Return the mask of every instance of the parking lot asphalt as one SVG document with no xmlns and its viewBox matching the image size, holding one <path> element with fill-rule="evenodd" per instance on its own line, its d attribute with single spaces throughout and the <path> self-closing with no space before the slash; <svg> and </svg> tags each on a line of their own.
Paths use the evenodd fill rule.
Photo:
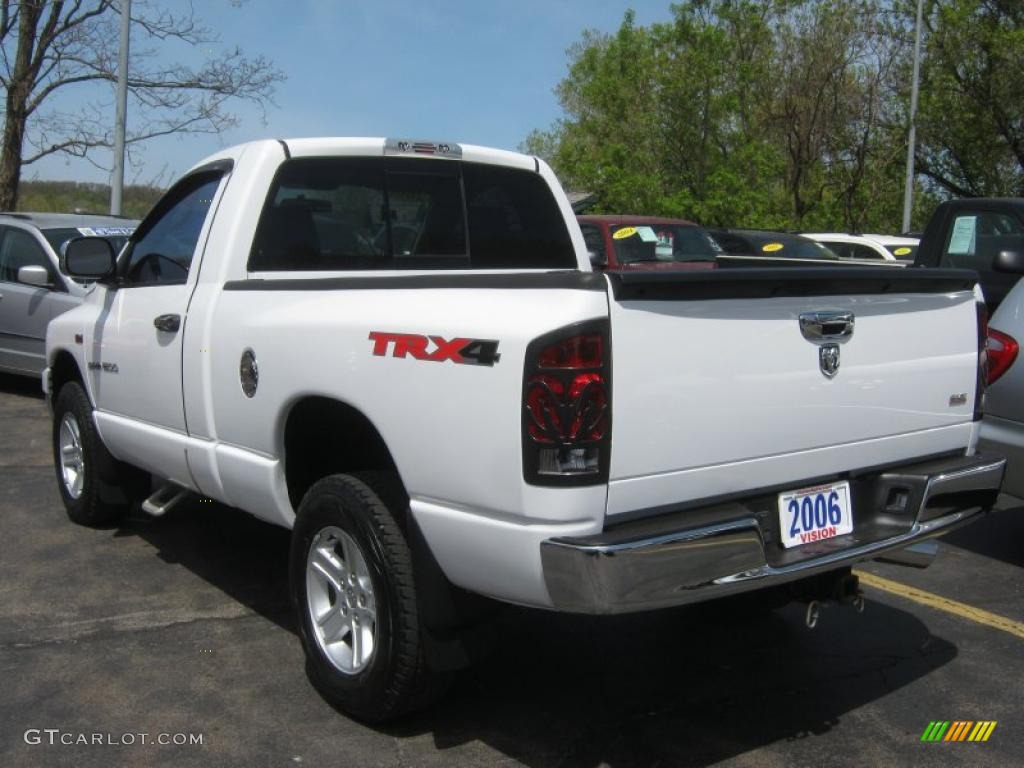
<svg viewBox="0 0 1024 768">
<path fill-rule="evenodd" d="M 1024 637 L 884 589 L 867 586 L 867 610 L 826 609 L 816 630 L 806 630 L 800 604 L 767 614 L 744 615 L 713 606 L 612 618 L 573 617 L 512 608 L 502 617 L 492 655 L 458 677 L 450 694 L 431 710 L 385 728 L 368 728 L 333 710 L 310 686 L 288 604 L 286 578 L 288 533 L 216 504 L 198 502 L 155 520 L 135 511 L 117 527 L 93 531 L 68 522 L 56 488 L 49 447 L 49 417 L 35 381 L 0 376 L 0 765 L 349 766 L 680 766 L 717 764 L 740 766 L 910 765 L 1006 766 L 1020 763 L 1024 737 Z M 926 571 L 874 563 L 861 567 L 878 577 L 998 615 L 1015 627 L 1024 622 L 1024 507 L 1005 497 L 998 512 L 945 538 L 938 560 Z M 997 721 L 987 743 L 921 743 L 922 732 L 933 721 Z M 201 737 L 202 744 L 156 745 L 160 735 Z"/>
</svg>

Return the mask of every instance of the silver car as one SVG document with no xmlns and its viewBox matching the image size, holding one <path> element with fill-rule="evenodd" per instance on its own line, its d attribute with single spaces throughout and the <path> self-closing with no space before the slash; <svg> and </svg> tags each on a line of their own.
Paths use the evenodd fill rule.
<svg viewBox="0 0 1024 768">
<path fill-rule="evenodd" d="M 1006 456 L 1007 462 L 1003 491 L 1016 497 L 1024 497 L 1024 395 L 1024 364 L 1019 355 L 1019 345 L 1024 342 L 1024 280 L 1019 280 L 999 305 L 990 319 L 986 347 L 988 359 L 988 380 L 980 438 L 983 449 Z M 1003 269 L 999 271 L 1018 273 L 1024 264 L 1024 254 L 1020 254 L 1021 265 L 1016 269 Z"/>
<path fill-rule="evenodd" d="M 58 267 L 58 255 L 66 242 L 75 237 L 90 235 L 106 236 L 118 247 L 127 241 L 138 221 L 116 217 L 79 214 L 38 213 L 0 213 L 0 372 L 39 376 L 45 366 L 45 339 L 47 323 L 54 317 L 76 306 L 91 289 L 89 285 L 72 280 L 60 274 Z"/>
</svg>

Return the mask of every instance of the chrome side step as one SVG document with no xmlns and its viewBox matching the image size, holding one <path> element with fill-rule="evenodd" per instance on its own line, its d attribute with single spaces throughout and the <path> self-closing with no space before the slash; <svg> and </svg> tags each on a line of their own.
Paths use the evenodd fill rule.
<svg viewBox="0 0 1024 768">
<path fill-rule="evenodd" d="M 191 491 L 173 483 L 166 483 L 145 500 L 141 506 L 142 511 L 154 517 L 162 516 L 190 495 Z"/>
</svg>

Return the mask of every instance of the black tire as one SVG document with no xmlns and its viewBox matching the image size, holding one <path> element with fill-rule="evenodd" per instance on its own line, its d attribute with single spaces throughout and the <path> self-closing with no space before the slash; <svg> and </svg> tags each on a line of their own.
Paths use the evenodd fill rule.
<svg viewBox="0 0 1024 768">
<path fill-rule="evenodd" d="M 418 614 L 411 555 L 398 520 L 403 519 L 408 502 L 397 476 L 381 473 L 361 475 L 332 475 L 314 483 L 301 502 L 293 531 L 290 556 L 290 579 L 292 599 L 307 660 L 307 672 L 316 689 L 329 701 L 356 719 L 375 724 L 393 719 L 429 704 L 444 691 L 446 679 L 427 668 Z M 307 578 L 307 560 L 314 543 L 332 540 L 320 535 L 338 528 L 355 542 L 370 577 L 376 609 L 373 652 L 362 668 L 344 672 L 325 652 L 313 621 Z M 329 591 L 331 610 L 340 605 L 338 593 Z"/>
<path fill-rule="evenodd" d="M 94 425 L 92 407 L 87 395 L 79 383 L 70 381 L 61 388 L 55 400 L 52 436 L 54 463 L 58 486 L 68 517 L 77 524 L 93 527 L 108 526 L 118 521 L 127 511 L 130 501 L 139 493 L 142 473 L 115 460 L 106 449 Z M 82 463 L 81 470 L 81 486 L 76 497 L 65 481 L 61 457 L 61 428 L 67 415 L 77 426 Z"/>
</svg>

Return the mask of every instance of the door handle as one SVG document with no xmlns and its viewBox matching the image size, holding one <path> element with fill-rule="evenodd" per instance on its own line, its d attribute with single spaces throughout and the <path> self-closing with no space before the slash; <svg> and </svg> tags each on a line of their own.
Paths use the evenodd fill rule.
<svg viewBox="0 0 1024 768">
<path fill-rule="evenodd" d="M 165 314 L 159 316 L 154 319 L 154 325 L 157 330 L 170 333 L 175 333 L 179 330 L 181 319 L 179 314 Z"/>
</svg>

